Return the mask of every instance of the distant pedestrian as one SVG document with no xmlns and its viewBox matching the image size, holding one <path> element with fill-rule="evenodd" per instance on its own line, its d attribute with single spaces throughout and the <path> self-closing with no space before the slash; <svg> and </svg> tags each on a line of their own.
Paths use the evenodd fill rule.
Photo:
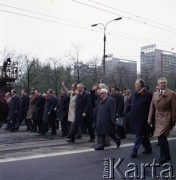
<svg viewBox="0 0 176 180">
<path fill-rule="evenodd" d="M 57 99 L 54 95 L 54 91 L 51 89 L 50 88 L 47 92 L 47 99 L 45 103 L 43 118 L 43 125 L 42 132 L 41 134 L 45 135 L 48 130 L 48 126 L 50 123 L 51 127 L 51 133 L 49 134 L 54 135 L 56 135 L 56 112 L 55 108 L 57 105 Z"/>
<path fill-rule="evenodd" d="M 71 123 L 69 123 L 68 118 L 69 104 L 70 100 L 70 96 L 67 95 L 63 89 L 61 89 L 61 94 L 58 100 L 57 108 L 58 110 L 58 116 L 59 120 L 61 123 L 62 135 L 60 136 L 65 137 L 68 135 L 68 134 Z"/>
<path fill-rule="evenodd" d="M 15 124 L 16 126 L 19 110 L 20 100 L 18 96 L 17 97 L 17 93 L 16 90 L 12 89 L 14 90 L 11 90 L 11 98 L 12 96 L 10 103 L 9 108 L 10 106 L 9 112 L 9 116 L 12 123 L 10 129 L 15 127 Z"/>
<path fill-rule="evenodd" d="M 43 97 L 38 89 L 35 89 L 35 104 L 34 111 L 32 117 L 32 118 L 38 129 L 37 131 L 38 133 L 42 133 L 43 121 L 43 117 L 45 102 L 45 98 Z"/>
<path fill-rule="evenodd" d="M 10 131 L 18 131 L 19 128 L 23 120 L 26 120 L 26 116 L 28 111 L 29 103 L 29 98 L 27 94 L 27 92 L 24 88 L 22 91 L 21 89 L 21 97 L 19 106 L 18 115 L 17 121 L 14 127 L 10 129 L 12 130 Z"/>
<path fill-rule="evenodd" d="M 36 126 L 34 122 L 33 121 L 32 116 L 34 111 L 35 105 L 35 88 L 33 87 L 32 86 L 31 91 L 29 105 L 29 106 L 26 118 L 27 131 L 28 131 L 36 132 L 37 128 L 36 130 Z"/>
</svg>

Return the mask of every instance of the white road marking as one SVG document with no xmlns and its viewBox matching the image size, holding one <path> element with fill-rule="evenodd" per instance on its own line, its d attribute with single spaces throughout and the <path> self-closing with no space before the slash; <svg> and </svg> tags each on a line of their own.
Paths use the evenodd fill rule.
<svg viewBox="0 0 176 180">
<path fill-rule="evenodd" d="M 87 148 L 89 149 L 77 150 L 69 151 L 54 153 L 42 154 L 27 156 L 21 157 L 17 157 L 5 159 L 1 159 L 0 162 L 1 163 L 11 162 L 18 161 L 27 160 L 40 158 L 51 157 L 66 155 L 75 154 L 88 152 L 92 152 L 95 151 L 94 148 Z M 128 147 L 133 146 L 133 143 L 125 143 L 127 144 L 123 144 L 119 147 L 121 148 L 124 147 Z M 169 138 L 167 139 L 169 140 L 176 140 L 176 137 L 171 137 Z M 105 149 L 111 149 L 116 147 L 115 145 L 113 146 L 108 147 Z M 156 140 L 152 140 L 151 143 L 153 143 L 157 142 L 157 138 Z"/>
</svg>

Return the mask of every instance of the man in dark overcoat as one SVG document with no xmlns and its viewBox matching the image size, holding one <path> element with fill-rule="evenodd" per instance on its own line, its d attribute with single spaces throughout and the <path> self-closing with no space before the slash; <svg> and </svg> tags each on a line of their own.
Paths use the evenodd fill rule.
<svg viewBox="0 0 176 180">
<path fill-rule="evenodd" d="M 61 93 L 60 98 L 59 98 L 57 107 L 58 111 L 58 116 L 60 123 L 61 121 L 62 135 L 60 136 L 64 137 L 68 135 L 69 128 L 68 115 L 69 108 L 70 96 L 67 95 L 63 89 L 61 89 Z"/>
<path fill-rule="evenodd" d="M 45 103 L 45 98 L 43 97 L 38 89 L 36 89 L 35 92 L 35 105 L 33 114 L 32 118 L 38 129 L 37 133 L 38 132 L 40 133 L 42 132 L 43 120 L 43 115 Z"/>
<path fill-rule="evenodd" d="M 81 83 L 77 85 L 77 88 L 79 93 L 76 98 L 75 113 L 75 120 L 72 125 L 70 129 L 70 131 L 67 137 L 69 138 L 68 142 L 75 142 L 75 134 L 77 133 L 78 129 L 79 126 L 83 124 L 84 121 L 86 127 L 88 130 L 90 137 L 90 138 L 89 142 L 93 142 L 95 138 L 94 131 L 92 125 L 90 114 L 90 95 L 86 90 L 85 92 L 84 85 Z"/>
<path fill-rule="evenodd" d="M 111 137 L 114 140 L 118 148 L 120 145 L 120 138 L 117 138 L 116 133 L 115 123 L 116 117 L 116 107 L 115 103 L 112 98 L 108 97 L 107 95 L 108 91 L 105 89 L 101 89 L 99 93 L 100 99 L 100 101 L 98 105 L 97 114 L 97 120 L 96 124 L 98 136 L 97 144 L 95 148 L 95 150 L 103 150 L 105 145 L 105 136 L 107 135 Z"/>
<path fill-rule="evenodd" d="M 24 88 L 22 91 L 21 89 L 21 97 L 19 107 L 17 122 L 15 125 L 15 127 L 13 127 L 12 126 L 11 131 L 18 131 L 19 128 L 23 120 L 25 120 L 27 113 L 29 105 L 29 95 L 28 97 L 27 92 Z"/>
<path fill-rule="evenodd" d="M 4 96 L 0 93 L 0 129 L 2 126 L 4 121 L 8 115 L 8 106 Z"/>
<path fill-rule="evenodd" d="M 47 92 L 47 100 L 45 104 L 43 118 L 43 125 L 42 132 L 41 134 L 45 135 L 48 128 L 48 124 L 50 123 L 51 127 L 51 133 L 49 134 L 54 135 L 56 135 L 56 112 L 55 108 L 57 105 L 57 99 L 54 94 L 54 91 L 51 89 L 50 88 Z"/>
<path fill-rule="evenodd" d="M 124 117 L 124 96 L 120 94 L 120 89 L 116 87 L 112 87 L 114 88 L 111 88 L 111 94 L 112 92 L 111 96 L 114 101 L 116 105 L 116 112 L 117 116 L 122 117 Z M 125 129 L 124 126 L 117 126 L 117 134 L 121 139 L 125 139 L 126 135 L 125 133 Z"/>
<path fill-rule="evenodd" d="M 12 89 L 14 90 L 11 90 L 11 96 L 12 96 L 9 107 L 10 108 L 9 111 L 9 115 L 11 122 L 12 122 L 11 127 L 15 127 L 16 123 L 17 123 L 18 113 L 19 109 L 20 101 L 19 97 L 17 95 L 16 90 Z"/>
<path fill-rule="evenodd" d="M 136 79 L 135 86 L 136 92 L 133 93 L 131 103 L 131 108 L 129 125 L 130 129 L 129 129 L 131 134 L 135 134 L 136 136 L 133 149 L 131 155 L 132 158 L 136 158 L 138 150 L 141 145 L 141 143 L 144 148 L 143 154 L 147 154 L 152 152 L 152 149 L 151 144 L 149 138 L 150 127 L 148 123 L 147 123 L 150 106 L 152 95 L 149 91 L 144 88 L 145 83 L 144 82 L 142 79 L 138 79 L 137 81 Z"/>
</svg>

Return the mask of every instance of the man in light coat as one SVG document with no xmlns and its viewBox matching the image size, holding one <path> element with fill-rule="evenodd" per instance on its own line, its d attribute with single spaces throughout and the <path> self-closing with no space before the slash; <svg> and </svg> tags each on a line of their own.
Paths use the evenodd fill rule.
<svg viewBox="0 0 176 180">
<path fill-rule="evenodd" d="M 154 119 L 155 121 L 155 127 L 154 136 L 158 137 L 158 139 L 160 146 L 160 157 L 159 162 L 162 164 L 170 160 L 171 160 L 169 146 L 167 138 L 169 136 L 170 130 L 174 127 L 176 119 L 176 97 L 173 91 L 172 91 L 168 88 L 167 87 L 167 79 L 164 77 L 158 79 L 159 91 L 155 92 L 154 92 L 150 108 L 148 119 L 148 123 L 151 124 Z"/>
<path fill-rule="evenodd" d="M 34 112 L 35 104 L 35 89 L 33 86 L 31 89 L 31 93 L 29 102 L 29 106 L 28 111 L 26 117 L 26 118 L 27 131 L 31 131 L 34 132 L 38 129 L 36 129 L 36 125 L 32 118 L 33 112 Z"/>
<path fill-rule="evenodd" d="M 89 143 L 90 142 L 94 142 L 95 137 L 94 132 L 92 125 L 92 123 L 90 117 L 90 95 L 85 89 L 83 84 L 81 83 L 80 82 L 77 86 L 77 89 L 79 93 L 76 98 L 75 113 L 75 120 L 72 126 L 71 125 L 70 131 L 67 137 L 69 138 L 68 142 L 75 142 L 75 135 L 77 132 L 80 125 L 81 127 L 84 122 L 89 133 L 90 137 Z"/>
</svg>

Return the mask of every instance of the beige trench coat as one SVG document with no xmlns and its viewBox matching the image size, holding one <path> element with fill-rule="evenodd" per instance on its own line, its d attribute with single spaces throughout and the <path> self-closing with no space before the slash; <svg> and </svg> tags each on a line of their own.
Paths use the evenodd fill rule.
<svg viewBox="0 0 176 180">
<path fill-rule="evenodd" d="M 68 114 L 68 121 L 73 122 L 74 122 L 75 118 L 75 110 L 76 98 L 78 93 L 77 89 L 76 91 L 71 91 L 73 90 L 69 91 L 64 85 L 63 90 L 69 95 L 70 95 L 69 111 Z"/>
<path fill-rule="evenodd" d="M 169 135 L 171 128 L 171 123 L 176 121 L 176 96 L 174 93 L 174 92 L 167 88 L 163 94 L 164 95 L 159 96 L 159 91 L 154 93 L 153 96 L 151 104 L 148 118 L 148 122 L 152 122 L 153 118 L 155 121 L 155 129 L 154 136 L 158 137 L 158 136 L 162 135 L 169 136 Z"/>
<path fill-rule="evenodd" d="M 34 113 L 35 103 L 35 95 L 31 95 L 30 98 L 29 106 L 27 114 L 26 119 L 32 119 L 33 111 Z"/>
<path fill-rule="evenodd" d="M 73 95 L 75 96 L 71 95 L 70 99 L 69 108 L 68 117 L 68 121 L 73 122 L 74 122 L 75 118 L 75 110 L 76 96 L 78 95 Z"/>
</svg>

